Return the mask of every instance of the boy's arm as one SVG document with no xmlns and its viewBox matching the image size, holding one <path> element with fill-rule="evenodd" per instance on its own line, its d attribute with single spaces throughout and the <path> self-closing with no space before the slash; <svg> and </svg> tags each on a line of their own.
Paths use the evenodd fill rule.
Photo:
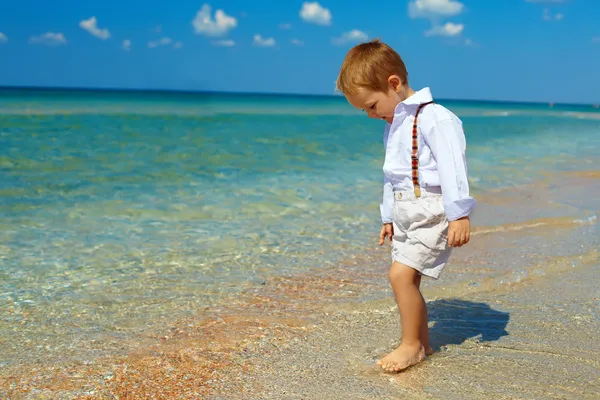
<svg viewBox="0 0 600 400">
<path fill-rule="evenodd" d="M 393 195 L 393 187 L 391 183 L 388 178 L 384 174 L 383 197 L 383 201 L 380 205 L 380 210 L 382 223 L 382 227 L 380 231 L 379 242 L 379 246 L 383 245 L 386 237 L 389 237 L 389 241 L 391 242 L 394 234 L 392 222 L 393 222 L 393 204 L 394 200 Z"/>
<path fill-rule="evenodd" d="M 462 126 L 459 120 L 449 118 L 437 120 L 427 129 L 423 130 L 423 135 L 437 162 L 445 210 L 449 221 L 456 221 L 470 214 L 476 203 L 475 199 L 470 196 L 467 178 L 466 147 L 466 142 Z"/>
</svg>

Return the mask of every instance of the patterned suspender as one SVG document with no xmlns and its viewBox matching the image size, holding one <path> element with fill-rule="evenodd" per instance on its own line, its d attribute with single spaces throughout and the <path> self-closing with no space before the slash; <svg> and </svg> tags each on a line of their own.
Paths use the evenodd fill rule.
<svg viewBox="0 0 600 400">
<path fill-rule="evenodd" d="M 420 197 L 421 193 L 419 181 L 419 174 L 418 167 L 419 169 L 418 150 L 418 132 L 417 127 L 418 117 L 419 113 L 424 106 L 435 102 L 431 101 L 429 102 L 420 104 L 416 112 L 413 124 L 412 135 L 412 152 L 411 156 L 412 164 L 412 178 L 414 189 L 415 196 L 418 198 Z"/>
</svg>

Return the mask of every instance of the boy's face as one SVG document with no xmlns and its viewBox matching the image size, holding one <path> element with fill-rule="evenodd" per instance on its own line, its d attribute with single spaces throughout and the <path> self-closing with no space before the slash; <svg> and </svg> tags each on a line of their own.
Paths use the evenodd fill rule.
<svg viewBox="0 0 600 400">
<path fill-rule="evenodd" d="M 384 120 L 391 124 L 394 116 L 395 109 L 400 102 L 404 100 L 402 88 L 398 86 L 399 82 L 391 81 L 387 92 L 373 91 L 366 89 L 361 89 L 358 93 L 351 95 L 345 95 L 346 98 L 351 105 L 366 112 L 369 118 L 375 118 Z"/>
</svg>

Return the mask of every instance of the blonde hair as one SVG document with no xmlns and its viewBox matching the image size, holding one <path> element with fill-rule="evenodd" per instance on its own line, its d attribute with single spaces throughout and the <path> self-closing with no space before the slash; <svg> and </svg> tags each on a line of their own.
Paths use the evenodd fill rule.
<svg viewBox="0 0 600 400">
<path fill-rule="evenodd" d="M 365 89 L 382 92 L 387 92 L 389 87 L 388 78 L 392 75 L 397 75 L 401 80 L 403 85 L 408 85 L 408 73 L 405 65 L 400 55 L 389 46 L 377 39 L 371 41 L 359 44 L 350 49 L 345 58 L 340 71 L 336 84 L 337 89 L 346 94 L 354 94 L 361 89 Z"/>
</svg>

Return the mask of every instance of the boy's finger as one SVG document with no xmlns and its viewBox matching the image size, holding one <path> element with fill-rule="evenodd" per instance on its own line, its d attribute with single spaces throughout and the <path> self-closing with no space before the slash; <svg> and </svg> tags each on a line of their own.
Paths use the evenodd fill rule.
<svg viewBox="0 0 600 400">
<path fill-rule="evenodd" d="M 455 232 L 454 239 L 454 247 L 461 247 L 462 243 L 461 239 L 461 235 L 460 230 L 459 232 Z"/>
<path fill-rule="evenodd" d="M 454 238 L 455 234 L 454 231 L 450 231 L 448 234 L 448 245 L 449 247 L 453 247 L 454 243 Z"/>
</svg>

